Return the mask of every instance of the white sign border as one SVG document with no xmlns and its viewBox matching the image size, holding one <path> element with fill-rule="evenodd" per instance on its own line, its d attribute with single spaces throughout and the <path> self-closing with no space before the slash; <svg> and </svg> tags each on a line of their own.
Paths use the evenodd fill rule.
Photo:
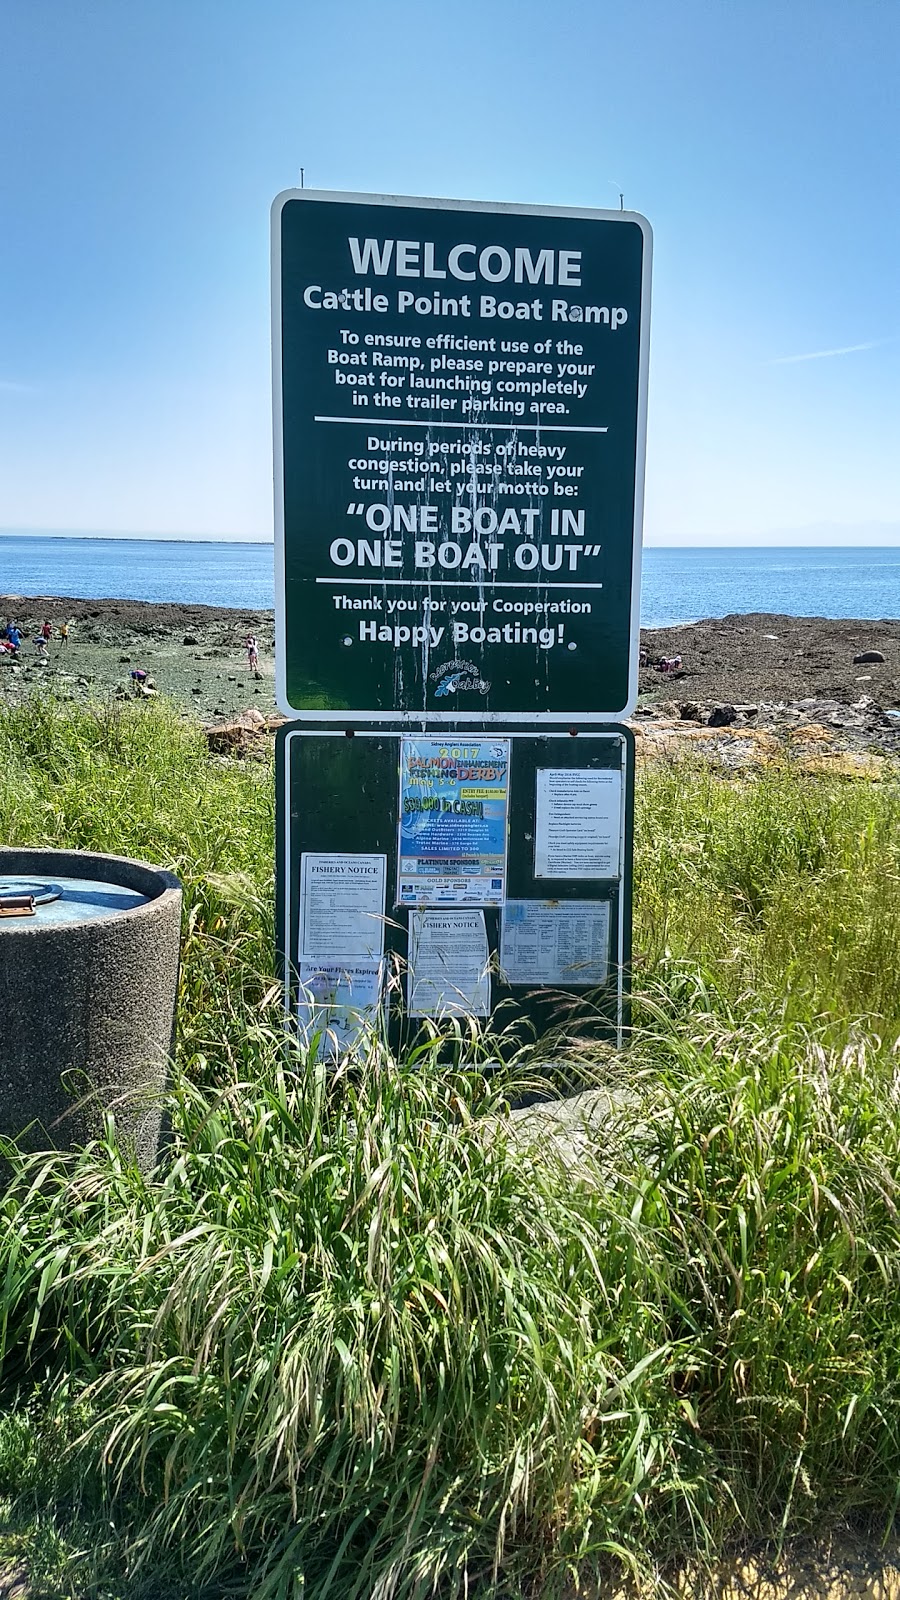
<svg viewBox="0 0 900 1600">
<path fill-rule="evenodd" d="M 296 200 L 346 204 L 362 204 L 509 215 L 599 220 L 638 225 L 643 237 L 633 540 L 632 593 L 629 641 L 628 697 L 624 706 L 594 711 L 466 712 L 463 720 L 485 728 L 505 723 L 528 724 L 568 721 L 582 725 L 623 721 L 634 713 L 638 692 L 641 562 L 645 479 L 650 320 L 650 297 L 653 239 L 651 226 L 643 214 L 633 211 L 549 206 L 305 189 L 281 190 L 271 207 L 271 269 L 275 570 L 275 681 L 277 709 L 288 718 L 313 722 L 375 723 L 393 727 L 457 724 L 461 719 L 461 712 L 399 711 L 310 710 L 293 706 L 288 699 L 286 679 L 286 625 L 282 363 L 281 216 L 285 205 Z"/>
</svg>

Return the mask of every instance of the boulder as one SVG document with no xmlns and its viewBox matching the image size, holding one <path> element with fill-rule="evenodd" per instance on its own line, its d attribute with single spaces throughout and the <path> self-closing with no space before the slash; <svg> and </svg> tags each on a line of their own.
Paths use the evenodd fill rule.
<svg viewBox="0 0 900 1600">
<path fill-rule="evenodd" d="M 285 719 L 278 717 L 268 719 L 254 706 L 222 722 L 203 724 L 209 750 L 219 754 L 241 754 L 253 748 L 260 740 L 264 740 Z"/>
<path fill-rule="evenodd" d="M 727 704 L 715 707 L 708 719 L 707 725 L 711 727 L 724 727 L 736 722 L 737 712 L 735 706 Z"/>
<path fill-rule="evenodd" d="M 701 712 L 698 704 L 690 702 L 681 705 L 679 709 L 680 720 L 697 722 L 701 721 Z"/>
</svg>

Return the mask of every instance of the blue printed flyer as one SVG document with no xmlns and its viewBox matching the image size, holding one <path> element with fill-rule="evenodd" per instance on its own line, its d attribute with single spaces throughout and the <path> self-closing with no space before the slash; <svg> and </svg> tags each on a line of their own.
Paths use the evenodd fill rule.
<svg viewBox="0 0 900 1600">
<path fill-rule="evenodd" d="M 503 904 L 506 873 L 508 780 L 510 751 L 509 739 L 467 738 L 452 741 L 422 738 L 402 740 L 401 749 L 397 904 L 403 906 L 498 906 Z"/>
</svg>

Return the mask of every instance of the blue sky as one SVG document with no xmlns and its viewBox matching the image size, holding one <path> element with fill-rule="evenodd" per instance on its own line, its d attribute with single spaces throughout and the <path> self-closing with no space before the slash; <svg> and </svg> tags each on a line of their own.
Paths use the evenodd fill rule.
<svg viewBox="0 0 900 1600">
<path fill-rule="evenodd" d="M 582 0 L 457 0 L 453 6 L 420 0 L 318 6 L 264 0 L 2 0 L 0 216 L 0 527 L 264 537 L 272 536 L 268 226 L 269 203 L 305 169 L 308 186 L 588 206 L 625 204 L 649 217 L 655 236 L 646 534 L 647 543 L 900 543 L 900 362 L 897 60 L 900 55 L 900 5 L 890 0 Z"/>
</svg>

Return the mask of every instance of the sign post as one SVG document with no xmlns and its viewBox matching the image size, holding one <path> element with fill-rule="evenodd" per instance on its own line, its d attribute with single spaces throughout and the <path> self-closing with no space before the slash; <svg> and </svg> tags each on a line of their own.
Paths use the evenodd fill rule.
<svg viewBox="0 0 900 1600">
<path fill-rule="evenodd" d="M 389 960 L 409 969 L 398 1010 L 408 1017 L 465 1012 L 485 1016 L 510 996 L 533 1016 L 542 994 L 603 992 L 610 1025 L 620 1032 L 630 941 L 632 739 L 618 723 L 634 709 L 637 692 L 639 583 L 649 329 L 650 229 L 638 214 L 301 191 L 279 195 L 272 212 L 277 674 L 278 705 L 292 721 L 279 740 L 279 926 L 289 1006 L 309 1030 L 326 1018 L 336 1041 L 354 1038 L 352 979 L 366 1020 L 381 1014 Z M 383 885 L 384 935 L 372 943 L 370 895 Z M 327 948 L 331 913 L 347 949 Z"/>
</svg>

